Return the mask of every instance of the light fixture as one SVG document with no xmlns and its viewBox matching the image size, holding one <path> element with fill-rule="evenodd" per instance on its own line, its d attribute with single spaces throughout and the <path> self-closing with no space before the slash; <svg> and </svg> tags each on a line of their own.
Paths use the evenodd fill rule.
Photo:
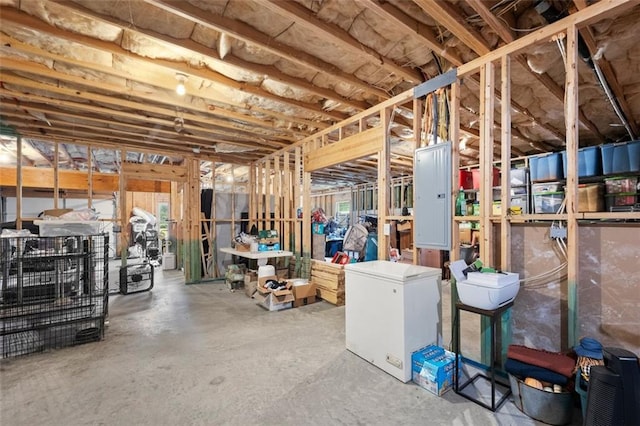
<svg viewBox="0 0 640 426">
<path fill-rule="evenodd" d="M 198 154 L 200 153 L 200 147 L 196 146 L 195 145 L 192 149 L 193 153 Z"/>
<path fill-rule="evenodd" d="M 178 81 L 178 83 L 176 87 L 176 93 L 181 96 L 185 95 L 186 93 L 186 89 L 184 84 L 188 77 L 186 74 L 180 73 L 176 73 L 176 78 Z"/>
</svg>

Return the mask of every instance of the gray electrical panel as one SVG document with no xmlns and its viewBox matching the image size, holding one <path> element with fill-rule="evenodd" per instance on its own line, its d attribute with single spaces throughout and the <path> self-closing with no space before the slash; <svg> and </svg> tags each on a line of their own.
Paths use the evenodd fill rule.
<svg viewBox="0 0 640 426">
<path fill-rule="evenodd" d="M 413 211 L 415 232 L 415 246 L 421 248 L 451 250 L 451 232 L 452 220 L 451 207 L 452 203 L 451 196 L 452 192 L 451 181 L 451 141 L 430 146 L 416 150 L 414 158 L 414 180 L 415 202 Z"/>
</svg>

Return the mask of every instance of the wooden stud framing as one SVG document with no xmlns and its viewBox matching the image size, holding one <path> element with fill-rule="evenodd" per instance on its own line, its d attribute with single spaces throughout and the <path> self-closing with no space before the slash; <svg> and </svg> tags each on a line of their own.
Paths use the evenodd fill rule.
<svg viewBox="0 0 640 426">
<path fill-rule="evenodd" d="M 389 258 L 389 236 L 385 234 L 385 225 L 387 225 L 387 217 L 389 213 L 390 195 L 389 197 L 390 179 L 390 128 L 391 112 L 392 108 L 386 107 L 381 112 L 381 119 L 383 134 L 381 138 L 382 146 L 378 153 L 378 201 L 377 205 L 378 217 L 378 254 L 377 258 L 381 260 Z"/>
<path fill-rule="evenodd" d="M 293 251 L 293 248 L 291 240 L 292 232 L 292 227 L 295 226 L 295 220 L 292 222 L 292 212 L 293 200 L 292 198 L 293 194 L 291 190 L 291 184 L 290 155 L 290 151 L 285 151 L 283 155 L 283 181 L 282 196 L 283 210 L 282 214 L 286 221 L 284 225 L 282 240 L 284 250 Z"/>
<path fill-rule="evenodd" d="M 502 239 L 500 266 L 501 269 L 511 271 L 511 225 L 508 219 L 509 211 L 511 203 L 510 190 L 510 177 L 511 163 L 510 159 L 511 151 L 511 109 L 510 58 L 509 56 L 503 56 L 501 62 L 501 91 L 502 95 L 501 102 L 501 188 L 502 199 L 500 224 L 501 230 L 501 241 Z"/>
<path fill-rule="evenodd" d="M 458 112 L 460 108 L 460 88 L 461 82 L 459 79 L 451 85 L 450 98 L 450 127 L 449 131 L 452 144 L 452 165 L 451 169 L 452 173 L 451 182 L 452 182 L 451 207 L 451 211 L 455 213 L 456 198 L 460 187 L 459 178 L 460 151 L 459 147 L 460 133 L 460 116 Z M 451 262 L 459 259 L 459 249 L 460 243 L 459 224 L 454 221 L 452 228 L 451 244 L 452 248 L 450 255 Z"/>
<path fill-rule="evenodd" d="M 22 153 L 22 144 L 23 144 L 21 136 L 18 136 L 16 141 L 17 153 L 17 157 L 16 161 L 17 165 L 16 188 L 16 228 L 20 230 L 22 227 L 22 161 L 23 158 Z"/>
<path fill-rule="evenodd" d="M 93 205 L 93 162 L 92 149 L 91 145 L 86 146 L 87 152 L 87 160 L 88 182 L 87 194 L 88 196 L 88 208 L 92 209 Z"/>
<path fill-rule="evenodd" d="M 568 247 L 567 292 L 568 313 L 567 330 L 567 338 L 562 340 L 568 345 L 561 350 L 565 350 L 576 344 L 578 339 L 578 310 L 577 289 L 579 277 L 579 235 L 576 214 L 578 210 L 578 186 L 577 173 L 578 167 L 577 156 L 579 136 L 578 121 L 578 108 L 579 104 L 578 95 L 578 35 L 576 25 L 571 25 L 567 30 L 566 63 L 565 104 L 567 168 L 568 170 L 565 193 L 565 198 L 567 214 L 567 241 Z"/>
<path fill-rule="evenodd" d="M 120 157 L 119 190 L 119 221 L 121 229 L 120 235 L 121 263 L 123 267 L 127 265 L 128 250 L 129 232 L 128 219 L 126 209 L 126 184 L 127 176 L 122 172 L 122 168 L 126 160 L 126 152 L 123 148 L 120 152 Z"/>
<path fill-rule="evenodd" d="M 294 195 L 294 209 L 296 219 L 297 217 L 297 209 L 302 207 L 300 204 L 302 197 L 301 187 L 303 183 L 301 179 L 302 177 L 302 170 L 303 150 L 301 146 L 297 146 L 295 149 L 295 163 L 294 178 L 292 183 Z M 294 225 L 295 247 L 297 252 L 301 257 L 303 254 L 303 235 L 298 235 L 301 231 L 300 224 L 299 226 L 300 220 L 296 220 Z M 301 222 L 304 223 L 304 216 Z"/>
<path fill-rule="evenodd" d="M 59 209 L 59 143 L 55 141 L 54 146 L 54 157 L 53 164 L 54 178 L 53 182 L 54 186 L 54 209 Z"/>
<path fill-rule="evenodd" d="M 481 67 L 481 76 L 480 119 L 480 175 L 482 183 L 480 189 L 480 251 L 483 261 L 487 265 L 494 265 L 493 240 L 493 226 L 490 218 L 492 206 L 493 172 L 494 120 L 494 98 L 495 88 L 494 83 L 495 77 L 494 66 L 492 62 L 488 62 Z"/>
</svg>

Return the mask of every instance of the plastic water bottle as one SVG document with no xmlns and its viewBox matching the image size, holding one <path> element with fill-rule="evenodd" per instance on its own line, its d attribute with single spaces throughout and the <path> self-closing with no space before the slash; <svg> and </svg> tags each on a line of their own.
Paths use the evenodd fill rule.
<svg viewBox="0 0 640 426">
<path fill-rule="evenodd" d="M 466 214 L 466 201 L 463 187 L 460 187 L 460 189 L 458 195 L 456 199 L 456 210 L 455 215 L 457 216 L 461 216 Z"/>
</svg>

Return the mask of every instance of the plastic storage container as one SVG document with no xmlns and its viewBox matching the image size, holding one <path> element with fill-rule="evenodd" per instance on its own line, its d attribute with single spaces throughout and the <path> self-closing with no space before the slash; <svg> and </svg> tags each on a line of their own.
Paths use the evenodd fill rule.
<svg viewBox="0 0 640 426">
<path fill-rule="evenodd" d="M 638 177 L 634 176 L 628 177 L 615 177 L 604 179 L 604 182 L 607 194 L 626 193 L 631 192 L 635 192 L 640 189 L 637 187 L 638 183 Z"/>
<path fill-rule="evenodd" d="M 578 177 L 587 177 L 601 175 L 602 173 L 602 157 L 599 146 L 595 146 L 593 147 L 587 147 L 578 150 Z M 567 155 L 566 151 L 562 151 L 563 163 L 563 168 L 566 178 L 567 170 Z"/>
<path fill-rule="evenodd" d="M 544 183 L 532 184 L 532 191 L 534 203 L 533 210 L 535 214 L 544 213 L 557 213 L 564 198 L 564 193 L 562 184 L 558 182 L 551 182 L 549 183 Z"/>
<path fill-rule="evenodd" d="M 616 209 L 616 207 L 630 207 L 635 205 L 638 201 L 638 194 L 634 192 L 632 193 L 623 193 L 609 194 L 605 194 L 605 205 L 606 211 L 622 210 L 624 209 Z"/>
<path fill-rule="evenodd" d="M 480 171 L 479 169 L 472 170 L 473 189 L 480 189 L 481 184 Z M 500 183 L 499 169 L 495 168 L 493 168 L 493 172 L 492 187 L 494 186 L 498 186 Z"/>
<path fill-rule="evenodd" d="M 596 183 L 592 184 L 584 184 L 578 185 L 578 212 L 598 212 L 604 210 L 604 185 L 600 183 Z"/>
<path fill-rule="evenodd" d="M 510 182 L 511 186 L 521 186 L 529 184 L 528 180 L 529 168 L 514 168 L 510 170 Z"/>
<path fill-rule="evenodd" d="M 640 140 L 616 144 L 607 144 L 601 146 L 603 173 L 606 175 L 614 173 L 636 172 L 640 170 Z"/>
<path fill-rule="evenodd" d="M 563 164 L 561 160 L 561 153 L 551 153 L 543 155 L 530 157 L 529 161 L 531 178 L 531 182 L 542 181 L 550 181 L 562 179 L 564 178 Z"/>
<path fill-rule="evenodd" d="M 463 188 L 464 189 L 473 189 L 473 176 L 471 171 L 467 170 L 459 170 L 459 186 Z"/>
</svg>

